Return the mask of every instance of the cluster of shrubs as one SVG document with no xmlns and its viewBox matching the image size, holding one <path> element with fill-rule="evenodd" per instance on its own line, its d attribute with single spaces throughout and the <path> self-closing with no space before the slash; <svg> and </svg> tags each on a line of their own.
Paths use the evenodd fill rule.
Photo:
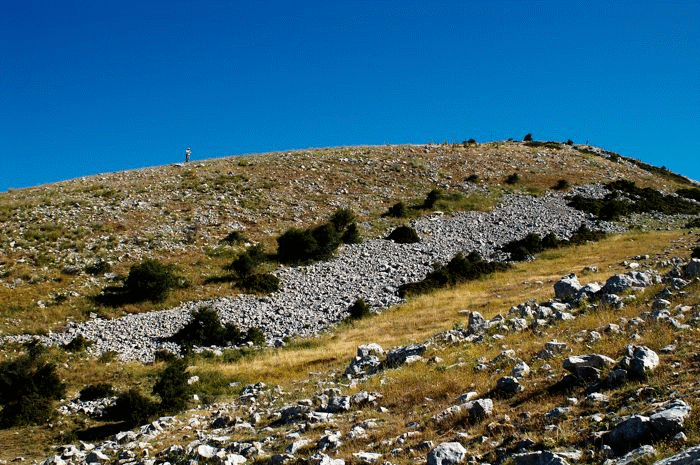
<svg viewBox="0 0 700 465">
<path fill-rule="evenodd" d="M 257 327 L 252 327 L 246 332 L 241 331 L 235 324 L 231 323 L 222 324 L 217 311 L 209 306 L 203 306 L 194 311 L 189 322 L 169 339 L 179 344 L 187 349 L 195 345 L 200 346 L 214 346 L 243 345 L 250 342 L 254 345 L 261 345 L 265 343 L 265 337 L 263 332 Z"/>
<path fill-rule="evenodd" d="M 403 202 L 398 202 L 390 207 L 382 216 L 386 217 L 403 218 L 409 216 L 411 211 L 430 210 L 437 208 L 440 201 L 458 201 L 462 196 L 457 192 L 451 193 L 447 193 L 440 189 L 434 189 L 429 192 L 421 203 L 416 205 L 408 206 Z M 477 175 L 473 175 L 468 178 L 469 182 L 474 182 L 479 179 Z"/>
<path fill-rule="evenodd" d="M 592 214 L 602 220 L 615 220 L 632 213 L 641 213 L 654 211 L 669 215 L 676 214 L 700 214 L 700 206 L 678 196 L 665 195 L 652 188 L 638 188 L 633 181 L 619 180 L 605 184 L 606 188 L 611 192 L 602 199 L 590 199 L 577 195 L 570 198 L 568 204 L 572 207 Z"/>
<path fill-rule="evenodd" d="M 258 244 L 249 247 L 224 269 L 232 273 L 231 280 L 235 281 L 237 286 L 244 291 L 256 293 L 270 293 L 279 290 L 279 280 L 275 275 L 268 273 L 260 272 L 259 268 L 264 263 L 270 260 L 269 255 L 264 252 L 262 245 Z"/>
<path fill-rule="evenodd" d="M 314 227 L 305 229 L 291 228 L 281 235 L 277 240 L 278 245 L 277 258 L 279 262 L 287 264 L 296 264 L 328 259 L 333 255 L 341 243 L 350 244 L 362 242 L 353 212 L 348 209 L 338 209 L 327 222 Z"/>
<path fill-rule="evenodd" d="M 370 308 L 362 298 L 358 298 L 348 309 L 351 319 L 356 320 L 364 318 L 368 316 L 372 313 Z"/>
<path fill-rule="evenodd" d="M 402 225 L 394 229 L 385 239 L 392 240 L 397 243 L 402 244 L 415 243 L 420 242 L 420 238 L 416 231 L 411 227 L 406 225 Z"/>
<path fill-rule="evenodd" d="M 46 349 L 38 343 L 32 343 L 27 348 L 27 353 L 13 360 L 8 360 L 0 363 L 0 411 L 0 427 L 5 428 L 9 427 L 44 423 L 52 418 L 55 412 L 53 408 L 54 401 L 64 398 L 66 387 L 57 374 L 55 364 L 49 361 Z"/>
<path fill-rule="evenodd" d="M 141 263 L 132 266 L 128 275 L 121 286 L 107 286 L 100 294 L 95 297 L 96 302 L 103 305 L 116 306 L 144 301 L 163 302 L 173 288 L 186 286 L 184 280 L 177 276 L 173 265 L 166 265 L 155 259 L 146 258 Z"/>
<path fill-rule="evenodd" d="M 503 271 L 509 268 L 508 264 L 500 262 L 493 262 L 485 261 L 478 252 L 473 251 L 465 257 L 460 252 L 456 255 L 445 265 L 434 264 L 434 270 L 430 273 L 421 281 L 413 283 L 407 283 L 400 286 L 398 290 L 399 297 L 405 297 L 409 295 L 416 295 L 425 293 L 448 286 L 452 286 L 466 281 L 475 280 L 498 271 Z"/>
<path fill-rule="evenodd" d="M 107 409 L 103 419 L 113 421 L 125 422 L 128 427 L 132 427 L 146 423 L 159 416 L 175 414 L 185 409 L 192 394 L 192 388 L 188 383 L 187 364 L 185 359 L 172 358 L 159 374 L 153 387 L 151 393 L 159 397 L 160 401 L 156 401 L 142 394 L 138 389 L 132 388 L 118 395 L 114 405 Z M 108 388 L 110 393 L 113 393 L 111 386 L 105 385 L 96 389 L 90 385 L 83 390 L 106 392 L 104 388 Z"/>
<path fill-rule="evenodd" d="M 534 254 L 542 252 L 548 249 L 552 249 L 575 244 L 580 244 L 591 241 L 598 241 L 605 237 L 605 233 L 601 231 L 592 231 L 583 224 L 577 229 L 568 240 L 559 240 L 552 232 L 543 237 L 535 233 L 531 233 L 522 239 L 509 242 L 500 247 L 501 251 L 509 254 L 512 261 L 521 261 L 531 259 Z"/>
</svg>

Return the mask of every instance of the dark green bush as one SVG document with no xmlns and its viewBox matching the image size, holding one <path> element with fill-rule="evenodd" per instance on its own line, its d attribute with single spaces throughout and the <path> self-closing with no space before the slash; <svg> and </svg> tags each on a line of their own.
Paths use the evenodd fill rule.
<svg viewBox="0 0 700 465">
<path fill-rule="evenodd" d="M 554 190 L 565 190 L 569 188 L 570 186 L 569 182 L 565 179 L 561 179 L 557 181 L 557 182 L 553 187 Z"/>
<path fill-rule="evenodd" d="M 700 259 L 700 247 L 694 247 L 691 254 L 691 258 L 696 258 Z"/>
<path fill-rule="evenodd" d="M 463 282 L 478 279 L 484 276 L 498 271 L 502 271 L 509 268 L 508 264 L 500 262 L 490 262 L 484 261 L 479 253 L 475 252 L 471 252 L 466 258 L 460 253 L 454 256 L 447 265 L 434 265 L 434 270 L 425 277 L 422 281 L 404 284 L 399 287 L 398 293 L 400 297 L 405 297 L 409 295 L 416 295 L 426 293 L 447 286 L 451 286 Z"/>
<path fill-rule="evenodd" d="M 219 242 L 232 245 L 248 242 L 248 238 L 239 231 L 233 231 L 230 233 Z"/>
<path fill-rule="evenodd" d="M 207 306 L 203 306 L 193 312 L 191 320 L 182 328 L 169 339 L 179 344 L 187 350 L 195 345 L 200 346 L 225 346 L 229 344 L 240 345 L 250 341 L 257 343 L 259 340 L 259 331 L 262 336 L 264 343 L 264 334 L 257 328 L 251 332 L 252 328 L 245 334 L 234 324 L 229 322 L 222 326 L 218 312 L 211 307 Z"/>
<path fill-rule="evenodd" d="M 33 344 L 28 347 L 27 353 L 15 359 L 0 363 L 0 405 L 4 406 L 0 414 L 0 427 L 9 427 L 19 425 L 40 424 L 53 416 L 53 401 L 60 399 L 65 395 L 65 384 L 61 382 L 57 374 L 55 365 L 47 361 L 46 351 L 42 345 Z"/>
<path fill-rule="evenodd" d="M 92 401 L 100 399 L 114 395 L 114 390 L 112 385 L 108 383 L 99 383 L 97 384 L 91 384 L 86 386 L 80 391 L 79 396 L 80 401 Z"/>
<path fill-rule="evenodd" d="M 267 257 L 261 244 L 257 244 L 247 248 L 243 253 L 242 253 L 231 263 L 225 269 L 234 273 L 240 278 L 244 278 L 251 275 L 260 264 L 267 260 Z"/>
<path fill-rule="evenodd" d="M 155 259 L 147 259 L 143 260 L 139 265 L 132 266 L 124 284 L 125 289 L 134 301 L 142 301 L 147 300 L 158 302 L 165 300 L 169 291 L 177 285 L 177 278 L 171 265 L 165 265 Z"/>
<path fill-rule="evenodd" d="M 398 202 L 390 207 L 387 212 L 384 216 L 394 217 L 397 218 L 402 218 L 406 217 L 407 213 L 407 209 L 406 205 L 402 202 Z"/>
<path fill-rule="evenodd" d="M 686 223 L 684 227 L 689 229 L 692 228 L 700 228 L 700 218 L 696 218 Z"/>
<path fill-rule="evenodd" d="M 523 141 L 524 141 L 528 142 L 533 140 L 532 135 L 533 134 L 529 133 L 524 136 Z"/>
<path fill-rule="evenodd" d="M 336 210 L 331 216 L 329 221 L 338 232 L 345 230 L 347 227 L 356 222 L 355 216 L 351 209 L 345 208 Z"/>
<path fill-rule="evenodd" d="M 474 183 L 478 182 L 479 178 L 480 177 L 476 174 L 472 174 L 465 179 L 467 182 Z"/>
<path fill-rule="evenodd" d="M 574 144 L 573 140 L 569 139 L 566 141 L 566 145 L 570 146 L 574 145 Z"/>
<path fill-rule="evenodd" d="M 612 192 L 603 199 L 588 199 L 578 196 L 570 198 L 569 205 L 580 210 L 590 213 L 604 220 L 614 220 L 631 213 L 642 213 L 655 211 L 661 213 L 670 215 L 677 214 L 700 214 L 700 206 L 692 202 L 676 196 L 666 195 L 652 188 L 638 188 L 633 181 L 618 180 L 606 184 L 606 188 Z M 631 200 L 620 199 L 623 196 Z"/>
<path fill-rule="evenodd" d="M 246 333 L 246 339 L 245 337 L 246 342 L 250 342 L 256 346 L 261 346 L 265 344 L 266 340 L 264 332 L 260 328 L 256 327 L 250 327 Z"/>
<path fill-rule="evenodd" d="M 352 223 L 347 226 L 341 238 L 342 242 L 345 244 L 358 244 L 362 242 L 362 237 L 359 231 L 358 227 L 356 223 Z"/>
<path fill-rule="evenodd" d="M 441 199 L 444 194 L 442 190 L 438 189 L 433 189 L 427 194 L 425 199 L 421 207 L 423 209 L 432 209 L 437 201 Z"/>
<path fill-rule="evenodd" d="M 506 178 L 505 183 L 510 185 L 515 184 L 520 180 L 519 176 L 517 173 L 513 173 Z"/>
<path fill-rule="evenodd" d="M 677 194 L 683 197 L 694 200 L 700 202 L 700 189 L 696 188 L 686 188 L 684 189 L 680 189 L 676 191 Z"/>
<path fill-rule="evenodd" d="M 247 292 L 253 293 L 266 294 L 278 291 L 280 282 L 276 276 L 270 273 L 262 273 L 258 274 L 253 274 L 245 277 L 238 283 L 238 287 Z"/>
<path fill-rule="evenodd" d="M 415 230 L 409 226 L 404 225 L 396 228 L 385 238 L 388 240 L 392 240 L 397 243 L 402 244 L 413 243 L 420 242 L 420 238 Z"/>
<path fill-rule="evenodd" d="M 333 214 L 328 222 L 309 229 L 303 229 L 291 228 L 281 235 L 277 240 L 278 245 L 277 258 L 281 263 L 292 264 L 329 259 L 335 252 L 346 237 L 348 241 L 357 239 L 358 235 L 348 231 L 352 226 L 355 230 L 354 215 L 349 209 L 339 209 Z"/>
<path fill-rule="evenodd" d="M 362 298 L 358 298 L 349 308 L 350 318 L 355 319 L 361 319 L 370 315 L 371 313 L 370 307 L 368 306 Z"/>
<path fill-rule="evenodd" d="M 78 334 L 78 335 L 74 337 L 71 341 L 67 343 L 62 346 L 66 351 L 71 352 L 79 352 L 84 350 L 88 347 L 94 344 L 94 341 L 89 340 L 82 336 L 83 335 Z"/>
<path fill-rule="evenodd" d="M 105 419 L 113 421 L 121 421 L 125 422 L 132 427 L 150 422 L 154 417 L 158 416 L 159 406 L 157 403 L 141 394 L 138 390 L 133 388 L 126 392 L 119 394 L 114 405 L 108 408 L 105 413 Z"/>
<path fill-rule="evenodd" d="M 161 400 L 160 404 L 159 413 L 174 414 L 184 410 L 191 395 L 191 388 L 188 382 L 187 365 L 184 359 L 174 359 L 168 363 L 160 374 L 153 388 L 152 393 L 159 396 Z"/>
</svg>

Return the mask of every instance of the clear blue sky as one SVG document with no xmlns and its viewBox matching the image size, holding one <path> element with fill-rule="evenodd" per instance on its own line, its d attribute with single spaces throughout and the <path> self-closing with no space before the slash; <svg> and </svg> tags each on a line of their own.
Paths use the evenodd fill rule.
<svg viewBox="0 0 700 465">
<path fill-rule="evenodd" d="M 700 179 L 700 2 L 482 1 L 156 1 L 26 0 L 4 2 L 0 18 L 0 191 L 85 175 L 183 161 L 185 147 L 191 145 L 194 160 L 237 154 L 300 148 L 365 144 L 444 142 L 476 138 L 479 142 L 521 137 L 529 132 L 539 140 L 572 140 L 598 145 Z"/>
</svg>

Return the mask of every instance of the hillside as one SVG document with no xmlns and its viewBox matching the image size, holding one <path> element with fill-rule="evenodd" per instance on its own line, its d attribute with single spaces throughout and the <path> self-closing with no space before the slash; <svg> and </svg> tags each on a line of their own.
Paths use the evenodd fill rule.
<svg viewBox="0 0 700 465">
<path fill-rule="evenodd" d="M 473 463 L 544 463 L 545 457 L 577 463 L 600 463 L 648 444 L 644 464 L 698 444 L 697 361 L 698 284 L 690 256 L 698 241 L 696 186 L 683 177 L 595 147 L 539 142 L 501 142 L 486 144 L 354 147 L 295 151 L 210 160 L 94 176 L 0 194 L 0 333 L 5 367 L 27 350 L 21 344 L 34 339 L 50 346 L 43 359 L 53 364 L 66 387 L 62 399 L 75 399 L 85 386 L 108 382 L 120 393 L 133 387 L 156 402 L 152 387 L 164 369 L 163 350 L 178 353 L 181 347 L 170 339 L 200 307 L 214 308 L 222 320 L 245 330 L 259 328 L 264 339 L 203 351 L 197 348 L 187 356 L 188 395 L 197 394 L 198 401 L 187 400 L 189 411 L 155 423 L 138 433 L 118 433 L 130 425 L 84 412 L 57 415 L 40 425 L 0 429 L 0 459 L 26 458 L 39 461 L 57 452 L 63 461 L 83 462 L 91 451 L 80 451 L 79 439 L 91 441 L 101 453 L 90 459 L 113 463 L 209 462 L 324 463 L 328 461 L 405 463 L 433 461 L 442 447 Z M 351 209 L 363 242 L 347 243 L 321 261 L 303 264 L 274 262 L 279 237 L 291 228 L 317 228 L 341 209 Z M 178 278 L 165 298 L 104 304 L 104 289 L 117 288 L 146 257 L 168 265 Z M 506 263 L 500 271 L 403 299 L 402 287 L 420 280 L 459 253 L 476 252 L 490 263 Z M 250 294 L 226 267 L 258 243 L 267 256 L 258 268 L 280 280 L 278 292 Z M 557 246 L 527 251 L 535 260 L 517 260 L 514 242 L 530 234 L 549 235 Z M 628 344 L 655 353 L 658 363 L 637 376 L 623 357 Z M 421 242 L 406 245 L 382 238 L 403 223 L 417 230 Z M 620 273 L 640 273 L 642 281 L 618 290 L 602 283 Z M 504 392 L 501 379 L 523 363 L 528 369 L 512 393 Z M 349 321 L 347 312 L 358 297 L 368 302 L 371 315 Z M 576 240 L 580 226 L 609 233 L 599 241 Z M 615 429 L 625 415 L 635 415 L 637 436 Z M 577 273 L 576 294 L 562 294 L 561 276 Z M 612 193 L 610 203 L 595 214 L 584 210 Z M 385 215 L 399 201 L 408 208 L 404 217 Z M 64 413 L 77 408 L 103 409 L 60 400 Z M 592 354 L 606 355 L 596 362 L 569 359 Z M 621 369 L 630 375 L 627 382 L 610 381 Z M 674 417 L 662 434 L 657 417 Z M 52 448 L 67 443 L 78 445 L 74 452 Z M 69 345 L 79 335 L 86 348 Z M 621 215 L 606 216 L 605 207 Z"/>
</svg>

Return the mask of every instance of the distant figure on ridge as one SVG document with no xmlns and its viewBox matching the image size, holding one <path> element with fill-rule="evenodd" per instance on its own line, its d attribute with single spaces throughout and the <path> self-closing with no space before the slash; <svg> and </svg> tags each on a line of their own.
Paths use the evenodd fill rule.
<svg viewBox="0 0 700 465">
<path fill-rule="evenodd" d="M 186 151 L 185 152 L 185 161 L 186 163 L 190 161 L 191 151 L 190 147 L 187 147 Z"/>
</svg>

